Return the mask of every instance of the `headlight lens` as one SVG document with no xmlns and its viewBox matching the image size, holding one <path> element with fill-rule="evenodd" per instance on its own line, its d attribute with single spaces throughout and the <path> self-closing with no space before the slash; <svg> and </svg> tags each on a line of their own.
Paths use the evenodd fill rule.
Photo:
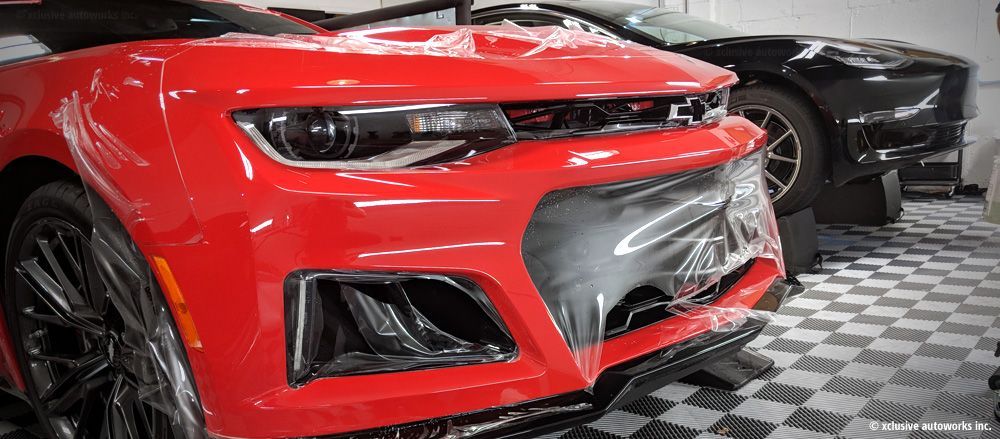
<svg viewBox="0 0 1000 439">
<path fill-rule="evenodd" d="M 433 104 L 389 107 L 306 107 L 246 110 L 233 113 L 234 120 L 263 151 L 279 162 L 298 167 L 319 168 L 381 170 L 449 162 L 486 152 L 514 142 L 513 131 L 499 107 L 492 105 L 441 105 Z"/>
<path fill-rule="evenodd" d="M 910 64 L 912 60 L 904 55 L 872 46 L 862 46 L 824 41 L 800 41 L 799 44 L 807 48 L 807 53 L 819 54 L 850 66 L 871 69 L 895 69 L 902 68 Z"/>
</svg>

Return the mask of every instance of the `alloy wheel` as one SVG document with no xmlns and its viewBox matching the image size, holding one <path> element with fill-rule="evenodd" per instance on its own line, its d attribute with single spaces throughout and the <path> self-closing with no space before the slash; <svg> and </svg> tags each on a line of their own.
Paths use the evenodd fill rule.
<svg viewBox="0 0 1000 439">
<path fill-rule="evenodd" d="M 772 201 L 776 201 L 785 195 L 798 179 L 802 164 L 802 147 L 798 134 L 786 117 L 779 112 L 771 108 L 758 105 L 746 105 L 733 108 L 730 114 L 736 114 L 749 120 L 767 132 L 768 138 L 766 147 L 765 170 L 765 175 Z"/>
<path fill-rule="evenodd" d="M 148 351 L 141 345 L 144 335 L 131 333 L 102 279 L 88 236 L 67 221 L 51 217 L 38 220 L 29 227 L 16 254 L 14 300 L 18 314 L 16 321 L 26 358 L 29 382 L 38 398 L 39 410 L 59 438 L 157 439 L 178 437 L 171 426 L 171 416 L 146 397 L 152 389 L 136 371 L 149 364 Z"/>
</svg>

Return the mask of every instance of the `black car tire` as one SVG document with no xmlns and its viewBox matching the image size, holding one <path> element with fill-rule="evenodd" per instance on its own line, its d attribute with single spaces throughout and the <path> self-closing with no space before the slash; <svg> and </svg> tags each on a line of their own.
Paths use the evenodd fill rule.
<svg viewBox="0 0 1000 439">
<path fill-rule="evenodd" d="M 17 359 L 28 390 L 28 397 L 48 438 L 107 438 L 158 439 L 202 437 L 204 429 L 200 403 L 194 391 L 173 392 L 162 386 L 164 376 L 184 374 L 187 381 L 193 377 L 168 306 L 146 261 L 118 220 L 104 221 L 101 249 L 115 252 L 115 263 L 97 257 L 91 240 L 95 222 L 87 192 L 78 180 L 49 183 L 33 192 L 22 205 L 13 224 L 4 259 L 4 310 Z M 157 315 L 156 333 L 131 329 L 120 313 L 122 306 L 110 298 L 114 290 L 104 272 L 121 270 L 126 272 L 138 275 L 116 277 L 112 280 L 147 287 L 129 289 L 135 309 L 143 310 L 143 315 Z M 156 402 L 151 403 L 147 392 L 140 397 L 139 387 L 148 392 L 150 383 L 161 383 Z M 47 277 L 50 281 L 48 290 L 35 281 Z M 175 349 L 171 358 L 164 358 L 160 351 Z M 56 310 L 74 310 L 70 319 Z M 177 393 L 185 394 L 187 401 L 175 399 Z M 52 305 L 61 296 L 65 302 Z M 152 358 L 151 363 L 138 358 Z"/>
<path fill-rule="evenodd" d="M 764 113 L 763 108 L 773 113 L 766 129 L 769 133 L 768 148 L 774 147 L 773 143 L 782 133 L 779 121 L 788 121 L 795 135 L 782 140 L 781 147 L 786 149 L 791 141 L 797 141 L 799 146 L 798 169 L 782 195 L 773 201 L 775 212 L 779 216 L 796 212 L 810 206 L 821 190 L 829 175 L 829 153 L 828 142 L 823 131 L 822 122 L 814 103 L 798 93 L 779 86 L 764 84 L 756 84 L 747 86 L 738 87 L 731 92 L 729 108 L 732 115 L 746 112 L 745 116 L 759 126 L 764 120 L 758 115 Z M 767 168 L 769 172 L 783 164 L 770 159 Z"/>
</svg>

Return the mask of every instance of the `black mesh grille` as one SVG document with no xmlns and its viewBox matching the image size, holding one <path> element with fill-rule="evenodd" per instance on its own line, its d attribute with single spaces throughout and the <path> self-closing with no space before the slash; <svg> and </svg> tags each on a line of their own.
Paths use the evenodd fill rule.
<svg viewBox="0 0 1000 439">
<path fill-rule="evenodd" d="M 761 174 L 761 157 L 755 154 L 744 159 L 713 167 L 634 180 L 560 189 L 543 196 L 532 215 L 521 242 L 521 252 L 528 274 L 570 348 L 575 351 L 603 340 L 606 334 L 600 322 L 604 319 L 613 334 L 667 318 L 655 306 L 675 296 L 689 298 L 694 292 L 709 291 L 693 300 L 715 300 L 711 285 L 769 246 L 768 226 L 772 221 Z M 609 317 L 608 313 L 620 303 L 630 312 Z M 730 278 L 725 278 L 722 286 L 730 285 Z"/>
<path fill-rule="evenodd" d="M 728 89 L 704 94 L 568 101 L 503 104 L 502 108 L 520 140 L 551 138 L 610 132 L 665 128 L 669 128 L 700 123 L 710 110 L 720 108 L 728 99 Z"/>
<path fill-rule="evenodd" d="M 673 298 L 658 288 L 646 285 L 632 290 L 611 309 L 607 317 L 604 336 L 605 340 L 620 336 L 664 320 L 675 315 L 669 306 Z M 752 265 L 755 260 L 751 260 L 744 265 L 723 277 L 716 283 L 686 300 L 686 302 L 694 303 L 703 305 L 712 303 L 728 291 L 739 281 Z"/>
<path fill-rule="evenodd" d="M 866 136 L 874 139 L 874 143 L 877 150 L 884 151 L 916 147 L 946 147 L 959 144 L 964 140 L 966 123 L 950 125 L 891 129 L 877 129 L 873 127 L 866 127 Z"/>
</svg>

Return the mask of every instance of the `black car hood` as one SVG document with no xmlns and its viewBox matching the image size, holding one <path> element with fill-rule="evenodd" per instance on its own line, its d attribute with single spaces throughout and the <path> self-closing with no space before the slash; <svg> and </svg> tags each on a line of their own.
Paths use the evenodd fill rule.
<svg viewBox="0 0 1000 439">
<path fill-rule="evenodd" d="M 697 47 L 715 46 L 719 47 L 730 45 L 751 43 L 760 45 L 817 42 L 822 42 L 863 47 L 876 48 L 908 56 L 915 59 L 934 60 L 952 64 L 971 65 L 973 61 L 958 55 L 905 42 L 894 40 L 870 38 L 852 39 L 806 35 L 748 35 L 739 37 L 701 41 L 684 44 L 666 45 L 660 47 L 663 49 L 682 52 L 688 49 L 693 49 Z"/>
</svg>

